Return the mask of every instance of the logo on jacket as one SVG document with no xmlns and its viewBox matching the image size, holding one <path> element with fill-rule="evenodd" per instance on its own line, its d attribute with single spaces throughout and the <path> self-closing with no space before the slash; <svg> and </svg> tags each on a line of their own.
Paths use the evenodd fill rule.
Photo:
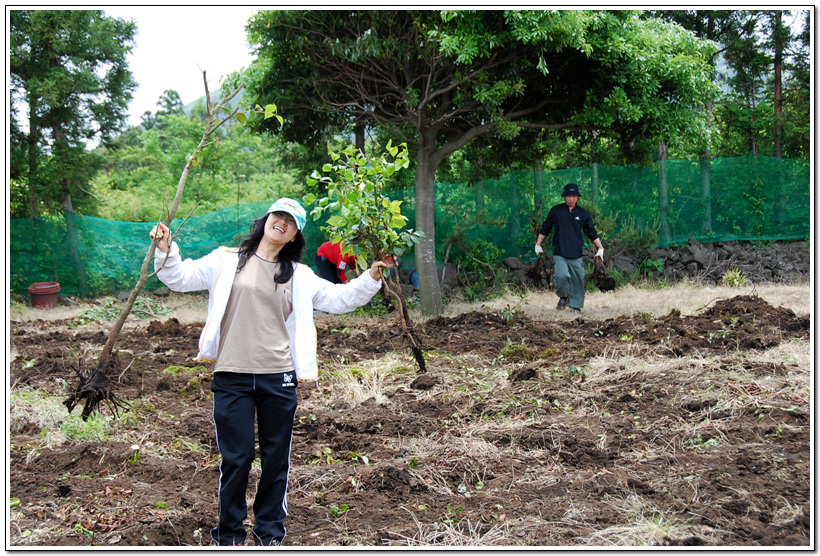
<svg viewBox="0 0 820 556">
<path fill-rule="evenodd" d="M 580 219 L 579 215 L 578 217 L 577 215 L 575 218 L 576 221 L 579 221 Z"/>
<path fill-rule="evenodd" d="M 283 376 L 283 387 L 291 387 L 295 386 L 293 382 L 293 374 L 289 373 L 284 373 Z"/>
</svg>

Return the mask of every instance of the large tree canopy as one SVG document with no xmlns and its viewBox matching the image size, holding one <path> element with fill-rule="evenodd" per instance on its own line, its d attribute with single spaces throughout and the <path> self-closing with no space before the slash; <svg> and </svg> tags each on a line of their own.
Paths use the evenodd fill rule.
<svg viewBox="0 0 820 556">
<path fill-rule="evenodd" d="M 11 10 L 10 15 L 10 38 L 9 63 L 11 82 L 11 176 L 16 198 L 27 197 L 27 216 L 37 217 L 43 208 L 60 210 L 89 197 L 84 189 L 92 174 L 91 154 L 85 149 L 87 141 L 95 139 L 105 140 L 125 124 L 128 103 L 136 85 L 126 64 L 126 56 L 132 47 L 136 24 L 105 16 L 100 10 Z"/>
<path fill-rule="evenodd" d="M 705 118 L 698 107 L 710 100 L 714 92 L 708 60 L 716 47 L 678 26 L 631 11 L 341 11 L 261 11 L 248 23 L 249 41 L 257 47 L 258 57 L 249 72 L 248 95 L 261 105 L 273 98 L 289 122 L 284 128 L 289 139 L 302 141 L 323 136 L 327 131 L 347 132 L 361 125 L 376 126 L 401 136 L 416 152 L 416 227 L 426 235 L 415 250 L 424 314 L 438 314 L 443 308 L 435 258 L 434 189 L 436 170 L 444 159 L 480 136 L 516 137 L 522 128 L 593 130 L 600 136 L 613 136 L 626 148 L 647 136 L 673 144 L 702 131 Z"/>
</svg>

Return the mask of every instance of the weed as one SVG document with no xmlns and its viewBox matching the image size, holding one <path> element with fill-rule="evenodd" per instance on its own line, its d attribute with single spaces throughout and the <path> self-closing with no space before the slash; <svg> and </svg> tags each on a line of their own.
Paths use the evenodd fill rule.
<svg viewBox="0 0 820 556">
<path fill-rule="evenodd" d="M 33 367 L 37 364 L 37 358 L 34 358 L 30 360 L 25 356 L 26 355 L 22 356 L 22 368 L 25 369 L 29 369 Z"/>
<path fill-rule="evenodd" d="M 511 308 L 509 304 L 507 304 L 504 309 L 502 309 L 500 314 L 502 318 L 506 323 L 510 323 L 514 319 L 517 314 L 521 312 L 521 309 L 517 307 Z"/>
<path fill-rule="evenodd" d="M 643 275 L 652 278 L 658 277 L 663 274 L 664 266 L 663 259 L 644 259 L 639 266 L 639 272 Z"/>
<path fill-rule="evenodd" d="M 354 465 L 358 463 L 362 463 L 364 465 L 370 465 L 370 461 L 368 456 L 360 454 L 353 452 L 348 452 L 344 457 L 344 459 L 353 463 Z"/>
<path fill-rule="evenodd" d="M 515 343 L 507 343 L 500 352 L 500 356 L 511 361 L 530 360 L 533 358 L 533 351 L 527 347 L 522 343 L 521 344 Z"/>
<path fill-rule="evenodd" d="M 69 415 L 60 429 L 66 436 L 66 438 L 84 442 L 101 442 L 110 440 L 111 420 L 97 413 L 92 413 L 86 421 L 83 421 L 79 415 L 75 414 Z"/>
<path fill-rule="evenodd" d="M 201 365 L 193 367 L 180 366 L 172 365 L 161 371 L 157 374 L 168 374 L 174 377 L 182 376 L 188 374 L 200 373 L 205 372 L 207 373 L 208 371 L 207 367 Z"/>
<path fill-rule="evenodd" d="M 737 268 L 733 268 L 726 271 L 723 275 L 721 279 L 723 284 L 729 287 L 734 288 L 739 288 L 744 286 L 747 284 L 747 280 L 741 271 Z"/>
<path fill-rule="evenodd" d="M 713 438 L 704 438 L 700 433 L 698 433 L 684 442 L 684 445 L 695 448 L 703 448 L 714 447 L 719 446 L 719 442 Z"/>
<path fill-rule="evenodd" d="M 587 366 L 580 366 L 572 365 L 567 372 L 570 377 L 576 379 L 582 379 L 587 375 L 585 368 L 583 368 Z"/>
<path fill-rule="evenodd" d="M 332 457 L 332 450 L 330 447 L 326 447 L 314 453 L 314 459 L 311 463 L 315 465 L 319 465 L 326 464 L 330 465 L 335 464 L 340 462 L 341 460 Z"/>
<path fill-rule="evenodd" d="M 336 505 L 330 505 L 327 509 L 331 515 L 335 518 L 337 518 L 343 515 L 347 512 L 349 508 L 347 504 L 342 504 L 338 506 Z"/>
</svg>

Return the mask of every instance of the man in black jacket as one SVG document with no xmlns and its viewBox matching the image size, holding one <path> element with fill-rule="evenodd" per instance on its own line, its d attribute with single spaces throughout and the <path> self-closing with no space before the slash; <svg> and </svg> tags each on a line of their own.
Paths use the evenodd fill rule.
<svg viewBox="0 0 820 556">
<path fill-rule="evenodd" d="M 582 231 L 598 249 L 596 255 L 603 263 L 604 247 L 594 227 L 592 218 L 587 211 L 576 204 L 580 195 L 578 184 L 568 183 L 562 194 L 566 202 L 553 206 L 541 227 L 535 246 L 535 253 L 540 256 L 544 251 L 541 244 L 554 228 L 553 245 L 554 271 L 553 282 L 559 299 L 557 309 L 562 310 L 568 307 L 574 312 L 580 313 L 584 303 L 584 288 L 585 272 L 581 258 L 583 247 Z"/>
</svg>

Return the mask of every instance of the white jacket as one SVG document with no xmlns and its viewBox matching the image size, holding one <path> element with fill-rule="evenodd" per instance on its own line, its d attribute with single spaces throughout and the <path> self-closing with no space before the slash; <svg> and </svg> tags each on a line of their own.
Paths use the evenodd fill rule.
<svg viewBox="0 0 820 556">
<path fill-rule="evenodd" d="M 298 379 L 315 381 L 318 377 L 317 355 L 317 334 L 313 318 L 314 309 L 336 314 L 348 312 L 367 303 L 381 287 L 381 281 L 373 279 L 369 271 L 364 272 L 358 277 L 345 284 L 333 284 L 319 277 L 307 265 L 294 263 L 292 311 L 285 324 L 290 337 L 290 349 Z M 155 253 L 155 269 L 165 266 L 157 273 L 158 278 L 173 291 L 182 292 L 209 290 L 207 319 L 199 339 L 199 352 L 195 360 L 215 361 L 218 351 L 221 324 L 231 290 L 239 259 L 237 249 L 222 247 L 197 260 L 188 259 L 182 260 L 176 242 L 172 242 L 168 255 L 157 249 Z"/>
</svg>

